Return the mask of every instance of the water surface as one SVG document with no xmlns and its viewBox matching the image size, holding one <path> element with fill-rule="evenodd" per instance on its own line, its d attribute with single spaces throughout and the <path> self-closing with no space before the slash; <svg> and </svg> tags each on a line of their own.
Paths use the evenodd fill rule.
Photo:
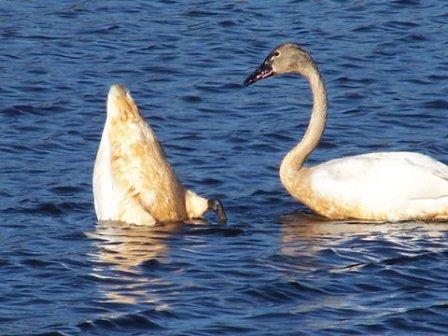
<svg viewBox="0 0 448 336">
<path fill-rule="evenodd" d="M 338 157 L 376 151 L 406 150 L 422 152 L 448 163 L 447 131 L 448 89 L 448 5 L 442 1 L 279 1 L 275 3 L 256 1 L 161 1 L 105 2 L 0 2 L 0 170 L 1 174 L 0 275 L 0 335 L 269 335 L 446 334 L 448 330 L 448 261 L 447 224 L 328 222 L 311 214 L 288 196 L 279 182 L 277 170 L 282 157 L 299 138 L 307 124 L 311 100 L 306 82 L 291 76 L 267 80 L 245 89 L 241 83 L 275 45 L 287 41 L 299 42 L 312 53 L 326 80 L 330 104 L 329 121 L 325 136 L 309 163 L 314 164 Z M 230 218 L 226 228 L 210 224 L 144 228 L 115 223 L 97 223 L 94 215 L 91 180 L 92 168 L 105 117 L 105 98 L 110 84 L 125 83 L 162 142 L 171 163 L 184 183 L 203 195 L 221 198 Z"/>
</svg>

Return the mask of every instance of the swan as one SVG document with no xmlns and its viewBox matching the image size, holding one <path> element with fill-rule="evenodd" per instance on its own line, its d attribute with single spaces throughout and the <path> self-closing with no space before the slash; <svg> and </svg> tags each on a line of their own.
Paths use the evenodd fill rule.
<svg viewBox="0 0 448 336">
<path fill-rule="evenodd" d="M 101 221 L 106 220 L 119 221 L 141 225 L 155 225 L 162 222 L 169 222 L 186 221 L 203 217 L 206 211 L 211 210 L 215 211 L 219 222 L 225 224 L 226 220 L 226 214 L 220 201 L 215 199 L 208 200 L 185 188 L 178 179 L 170 165 L 167 161 L 161 145 L 157 140 L 154 132 L 144 119 L 129 92 L 122 85 L 112 85 L 109 91 L 107 99 L 107 116 L 95 162 L 93 176 L 93 185 L 94 203 L 97 219 Z"/>
<path fill-rule="evenodd" d="M 312 167 L 302 166 L 311 153 L 317 146 L 324 132 L 327 116 L 327 98 L 326 89 L 318 67 L 308 52 L 296 43 L 279 44 L 267 57 L 264 61 L 244 82 L 245 87 L 262 79 L 288 73 L 298 74 L 308 80 L 313 96 L 313 105 L 309 125 L 301 141 L 289 151 L 282 161 L 279 171 L 281 182 L 290 195 L 317 213 L 331 219 L 356 219 L 378 221 L 395 221 L 413 220 L 432 221 L 448 219 L 448 166 L 426 155 L 410 152 L 383 152 L 360 155 L 331 160 Z"/>
</svg>

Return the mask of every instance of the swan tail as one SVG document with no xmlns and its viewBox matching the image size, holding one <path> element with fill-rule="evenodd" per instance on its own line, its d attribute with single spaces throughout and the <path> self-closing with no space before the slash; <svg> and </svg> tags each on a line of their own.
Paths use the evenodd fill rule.
<svg viewBox="0 0 448 336">
<path fill-rule="evenodd" d="M 107 99 L 107 115 L 113 117 L 117 116 L 140 115 L 137 107 L 130 93 L 123 85 L 115 84 L 110 87 Z"/>
</svg>

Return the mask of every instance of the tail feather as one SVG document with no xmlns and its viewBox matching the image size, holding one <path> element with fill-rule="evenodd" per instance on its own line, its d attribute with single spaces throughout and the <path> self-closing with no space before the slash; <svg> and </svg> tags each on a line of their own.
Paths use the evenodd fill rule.
<svg viewBox="0 0 448 336">
<path fill-rule="evenodd" d="M 107 101 L 107 114 L 111 116 L 116 116 L 124 113 L 139 114 L 138 109 L 131 96 L 124 86 L 117 84 L 111 86 L 108 94 Z"/>
<path fill-rule="evenodd" d="M 115 99 L 117 98 L 126 96 L 128 92 L 124 86 L 119 84 L 116 84 L 111 86 L 108 94 L 108 100 L 111 99 Z"/>
</svg>

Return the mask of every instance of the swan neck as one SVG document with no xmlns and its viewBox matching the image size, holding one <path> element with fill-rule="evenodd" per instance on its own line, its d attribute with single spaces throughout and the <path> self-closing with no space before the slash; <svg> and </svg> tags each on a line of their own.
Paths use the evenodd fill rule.
<svg viewBox="0 0 448 336">
<path fill-rule="evenodd" d="M 288 185 L 293 181 L 297 182 L 295 176 L 301 170 L 304 163 L 312 152 L 317 146 L 323 134 L 325 128 L 327 117 L 327 95 L 324 82 L 318 69 L 314 62 L 311 61 L 308 68 L 304 69 L 297 69 L 293 72 L 305 77 L 309 82 L 313 97 L 313 104 L 310 121 L 307 129 L 301 141 L 294 147 L 290 151 L 283 160 L 280 169 L 280 176 L 283 183 L 289 191 Z"/>
</svg>

